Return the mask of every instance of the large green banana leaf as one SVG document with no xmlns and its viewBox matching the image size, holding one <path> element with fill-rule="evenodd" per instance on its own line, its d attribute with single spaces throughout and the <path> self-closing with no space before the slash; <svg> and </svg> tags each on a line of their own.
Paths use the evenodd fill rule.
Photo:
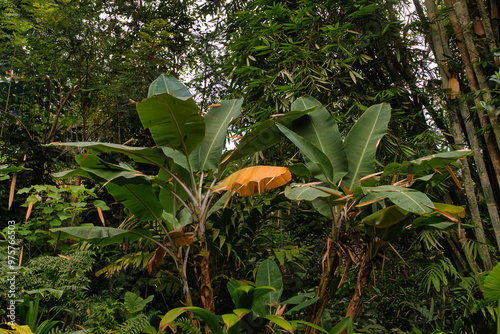
<svg viewBox="0 0 500 334">
<path fill-rule="evenodd" d="M 187 99 L 192 97 L 192 95 L 184 84 L 183 84 L 173 76 L 169 75 L 162 74 L 150 84 L 148 93 L 148 97 L 155 95 L 166 93 L 171 95 L 180 99 Z"/>
<path fill-rule="evenodd" d="M 166 166 L 171 157 L 167 153 L 174 150 L 167 148 L 165 148 L 171 150 L 166 152 L 160 148 L 135 147 L 111 143 L 93 142 L 69 142 L 65 143 L 55 142 L 46 146 L 55 146 L 74 147 L 86 150 L 97 155 L 104 153 L 118 153 L 123 154 L 138 162 L 151 164 L 159 166 Z"/>
<path fill-rule="evenodd" d="M 301 117 L 314 110 L 314 108 L 303 111 L 292 111 L 276 119 L 272 119 L 264 121 L 249 132 L 241 139 L 233 152 L 226 159 L 221 165 L 219 169 L 220 174 L 230 162 L 243 158 L 247 156 L 266 149 L 278 143 L 282 138 L 280 131 L 276 126 L 278 123 L 287 126 L 291 125 L 292 121 Z"/>
<path fill-rule="evenodd" d="M 53 237 L 59 239 L 78 239 L 87 241 L 97 245 L 103 246 L 116 243 L 128 243 L 152 236 L 148 230 L 129 230 L 116 228 L 97 226 L 79 226 L 77 227 L 66 227 L 50 229 L 49 234 Z"/>
<path fill-rule="evenodd" d="M 255 283 L 256 283 L 257 288 L 262 287 L 272 287 L 274 291 L 264 294 L 258 298 L 255 299 L 252 309 L 256 309 L 261 310 L 261 313 L 267 309 L 267 315 L 269 312 L 269 305 L 280 302 L 280 298 L 283 291 L 283 284 L 281 272 L 276 262 L 270 259 L 266 259 L 261 263 L 257 272 L 256 279 Z"/>
<path fill-rule="evenodd" d="M 383 199 L 387 198 L 400 208 L 407 211 L 419 214 L 424 214 L 433 212 L 433 202 L 423 193 L 414 189 L 394 186 L 380 186 L 376 187 L 364 187 L 363 191 L 370 193 L 360 201 L 360 204 L 376 199 Z"/>
<path fill-rule="evenodd" d="M 239 99 L 220 102 L 220 106 L 212 108 L 205 117 L 206 123 L 206 127 L 205 138 L 201 144 L 200 153 L 200 170 L 215 169 L 219 166 L 225 144 L 228 128 L 231 122 L 240 116 L 241 107 L 243 103 L 243 99 Z"/>
<path fill-rule="evenodd" d="M 164 94 L 154 95 L 144 100 L 137 104 L 137 110 L 142 123 L 144 127 L 149 129 L 154 140 L 157 146 L 166 146 L 181 151 L 185 156 L 189 156 L 203 140 L 205 135 L 205 119 L 199 114 L 199 110 L 195 102 L 192 98 L 186 100 L 182 100 L 175 97 L 168 93 L 162 93 Z"/>
<path fill-rule="evenodd" d="M 82 154 L 77 156 L 77 161 L 81 167 L 76 169 L 53 174 L 55 178 L 63 179 L 75 176 L 82 176 L 91 178 L 97 182 L 104 183 L 106 188 L 113 196 L 117 202 L 121 203 L 135 215 L 140 220 L 160 220 L 163 209 L 154 191 L 151 181 L 148 176 L 138 172 L 107 163 L 95 155 L 86 155 Z"/>
<path fill-rule="evenodd" d="M 459 159 L 473 154 L 472 150 L 465 149 L 455 151 L 445 152 L 434 154 L 410 161 L 406 161 L 401 164 L 400 170 L 404 173 L 410 173 L 417 175 L 425 171 L 441 168 L 447 165 L 455 162 Z"/>
<path fill-rule="evenodd" d="M 391 108 L 389 104 L 378 104 L 367 109 L 351 129 L 346 138 L 344 144 L 348 162 L 348 173 L 343 180 L 342 185 L 349 189 L 353 189 L 357 182 L 361 177 L 369 175 L 374 172 L 376 151 L 379 141 L 386 133 L 391 114 Z"/>
<path fill-rule="evenodd" d="M 400 208 L 399 206 L 393 205 L 377 211 L 370 215 L 366 217 L 362 220 L 365 224 L 379 228 L 387 228 L 400 222 L 409 216 L 409 212 Z"/>
<path fill-rule="evenodd" d="M 317 198 L 324 197 L 328 197 L 335 193 L 342 197 L 341 193 L 330 188 L 315 186 L 307 186 L 295 185 L 295 187 L 292 186 L 285 187 L 285 195 L 288 199 L 295 200 L 302 200 L 311 201 Z"/>
<path fill-rule="evenodd" d="M 297 110 L 301 111 L 310 109 L 315 107 L 314 111 L 306 115 L 293 123 L 293 130 L 299 135 L 305 138 L 323 152 L 329 159 L 335 173 L 332 182 L 337 183 L 348 171 L 347 159 L 341 135 L 337 125 L 335 121 L 326 108 L 323 107 L 319 101 L 311 97 L 301 97 L 292 104 L 292 110 Z M 306 157 L 306 163 L 309 165 L 308 159 Z"/>
<path fill-rule="evenodd" d="M 334 175 L 334 170 L 330 161 L 326 155 L 318 148 L 306 139 L 297 134 L 281 124 L 277 124 L 277 126 L 282 133 L 291 141 L 297 146 L 302 153 L 309 161 L 308 165 L 314 166 L 313 169 L 308 166 L 313 176 L 323 181 L 333 183 Z"/>
</svg>

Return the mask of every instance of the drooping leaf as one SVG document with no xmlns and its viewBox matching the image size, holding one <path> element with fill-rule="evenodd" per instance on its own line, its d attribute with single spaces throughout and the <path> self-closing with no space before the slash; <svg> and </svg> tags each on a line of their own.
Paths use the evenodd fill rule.
<svg viewBox="0 0 500 334">
<path fill-rule="evenodd" d="M 438 169 L 456 161 L 461 158 L 472 155 L 474 151 L 465 149 L 463 150 L 459 150 L 434 154 L 410 161 L 407 161 L 401 164 L 401 172 L 408 173 L 408 169 L 411 164 L 412 166 L 412 172 L 417 175 L 424 171 L 433 170 L 434 168 Z"/>
<path fill-rule="evenodd" d="M 350 317 L 346 317 L 348 318 L 345 318 L 334 326 L 330 332 L 330 334 L 339 334 L 343 332 L 346 328 L 348 333 L 352 333 L 353 327 L 353 322 L 351 318 Z"/>
<path fill-rule="evenodd" d="M 252 130 L 244 135 L 233 152 L 226 158 L 219 169 L 220 174 L 230 162 L 243 158 L 249 155 L 266 149 L 279 142 L 282 138 L 281 132 L 279 130 L 276 126 L 276 124 L 282 124 L 286 126 L 290 125 L 292 121 L 310 112 L 315 109 L 303 111 L 292 111 L 279 118 L 267 120 L 258 125 Z"/>
<path fill-rule="evenodd" d="M 312 203 L 314 208 L 322 215 L 330 219 L 333 219 L 333 217 L 331 209 L 331 200 L 328 198 L 317 198 L 312 201 Z"/>
<path fill-rule="evenodd" d="M 206 127 L 205 138 L 201 144 L 200 153 L 200 170 L 216 169 L 219 165 L 224 147 L 228 128 L 230 123 L 235 119 L 239 117 L 243 99 L 239 99 L 220 102 L 220 106 L 212 108 L 205 117 L 206 121 Z"/>
<path fill-rule="evenodd" d="M 94 244 L 103 246 L 116 243 L 128 243 L 136 241 L 150 235 L 150 232 L 146 230 L 128 230 L 116 228 L 96 226 L 80 226 L 76 227 L 70 227 L 54 228 L 49 230 L 49 234 L 51 237 L 63 240 L 66 239 L 80 239 Z"/>
<path fill-rule="evenodd" d="M 189 156 L 203 140 L 205 135 L 205 119 L 199 114 L 197 105 L 193 99 L 183 100 L 177 98 L 167 93 L 150 97 L 137 104 L 137 110 L 142 123 L 145 128 L 149 129 L 154 140 L 157 146 L 166 146 L 182 152 L 185 156 Z"/>
<path fill-rule="evenodd" d="M 148 97 L 155 95 L 166 93 L 171 95 L 180 99 L 187 99 L 193 97 L 187 88 L 187 87 L 174 77 L 170 75 L 162 74 L 150 84 L 148 92 Z"/>
<path fill-rule="evenodd" d="M 55 289 L 51 288 L 39 288 L 41 289 L 36 289 L 27 291 L 23 291 L 27 294 L 36 294 L 46 292 L 48 292 L 58 299 L 61 298 L 64 292 L 64 290 Z"/>
<path fill-rule="evenodd" d="M 64 143 L 58 142 L 54 142 L 45 146 L 56 146 L 73 147 L 86 150 L 96 155 L 103 153 L 119 153 L 127 156 L 137 162 L 150 164 L 158 166 L 166 166 L 167 161 L 172 157 L 165 154 L 161 148 L 136 147 L 111 143 L 91 142 L 68 142 Z"/>
<path fill-rule="evenodd" d="M 362 220 L 365 224 L 379 228 L 386 228 L 396 224 L 400 222 L 406 218 L 409 214 L 409 212 L 402 209 L 395 205 L 394 206 L 390 206 L 377 211 L 366 217 Z"/>
<path fill-rule="evenodd" d="M 277 325 L 283 329 L 287 331 L 292 331 L 293 328 L 291 324 L 287 321 L 280 317 L 273 315 L 266 315 L 262 317 L 266 318 L 265 319 L 269 320 Z"/>
<path fill-rule="evenodd" d="M 319 331 L 323 332 L 324 333 L 330 333 L 323 328 L 319 326 L 309 322 L 300 320 L 293 320 L 295 321 L 290 321 L 291 324 L 301 324 L 314 328 Z"/>
<path fill-rule="evenodd" d="M 377 147 L 380 140 L 386 133 L 388 124 L 391 114 L 391 107 L 387 104 L 378 104 L 367 109 L 351 129 L 348 134 L 344 142 L 348 163 L 348 173 L 343 180 L 342 185 L 351 190 L 353 189 L 358 179 L 367 175 L 373 174 L 375 165 L 375 156 Z"/>
<path fill-rule="evenodd" d="M 11 324 L 9 324 L 14 331 L 15 333 L 24 334 L 34 334 L 28 325 L 19 325 L 15 323 Z M 6 334 L 9 334 L 13 332 L 9 331 L 0 329 L 1 331 L 5 331 Z"/>
<path fill-rule="evenodd" d="M 335 173 L 332 182 L 336 184 L 348 171 L 347 157 L 345 151 L 341 135 L 337 125 L 335 121 L 328 111 L 323 107 L 319 101 L 311 97 L 301 97 L 292 104 L 292 110 L 307 110 L 315 107 L 314 111 L 302 117 L 293 124 L 293 128 L 296 133 L 309 141 L 324 153 L 329 159 Z"/>
<path fill-rule="evenodd" d="M 244 197 L 262 193 L 265 191 L 279 187 L 288 183 L 291 179 L 291 174 L 286 167 L 260 166 L 254 166 L 239 170 L 218 183 L 218 184 L 211 188 L 212 191 L 219 193 L 223 191 L 236 191 L 240 196 Z"/>
<path fill-rule="evenodd" d="M 222 334 L 222 328 L 216 316 L 210 312 L 202 308 L 198 307 L 190 306 L 185 307 L 181 307 L 173 309 L 164 315 L 160 323 L 160 328 L 162 331 L 179 316 L 186 312 L 190 312 L 195 314 L 201 318 L 207 325 L 214 334 Z"/>
<path fill-rule="evenodd" d="M 281 132 L 297 146 L 302 153 L 309 161 L 309 165 L 313 165 L 315 168 L 313 169 L 309 168 L 314 177 L 326 182 L 332 182 L 334 175 L 334 171 L 329 159 L 323 152 L 307 140 L 296 133 L 290 130 L 286 127 L 282 125 L 278 124 L 277 126 Z"/>
<path fill-rule="evenodd" d="M 363 188 L 364 191 L 368 191 L 370 195 L 363 198 L 360 202 L 360 204 L 373 198 L 383 199 L 387 198 L 404 210 L 419 214 L 424 214 L 432 212 L 433 203 L 425 194 L 416 190 L 408 188 L 393 186 L 380 186 L 378 187 L 369 187 Z"/>
<path fill-rule="evenodd" d="M 285 315 L 293 315 L 297 314 L 300 310 L 304 309 L 315 303 L 315 302 L 319 300 L 319 297 L 314 297 L 316 298 L 310 298 L 300 303 L 286 312 Z"/>
<path fill-rule="evenodd" d="M 442 203 L 433 202 L 433 207 L 437 209 L 438 210 L 443 211 L 457 218 L 464 218 L 466 213 L 464 207 L 458 206 Z"/>
<path fill-rule="evenodd" d="M 333 189 L 322 187 L 314 186 L 304 186 L 296 185 L 295 187 L 291 186 L 287 186 L 285 190 L 285 196 L 292 200 L 304 200 L 311 201 L 317 198 L 322 197 L 327 197 L 331 196 L 331 192 L 335 192 L 340 195 L 341 193 Z"/>
<path fill-rule="evenodd" d="M 141 173 L 118 166 L 109 164 L 98 157 L 94 155 L 86 155 L 82 154 L 75 157 L 81 167 L 76 169 L 53 174 L 54 177 L 62 179 L 74 176 L 82 176 L 91 178 L 97 182 L 105 184 L 106 189 L 111 193 L 117 202 L 121 203 L 126 207 L 140 220 L 159 220 L 161 216 L 163 209 L 151 185 L 151 181 L 148 176 Z"/>
</svg>

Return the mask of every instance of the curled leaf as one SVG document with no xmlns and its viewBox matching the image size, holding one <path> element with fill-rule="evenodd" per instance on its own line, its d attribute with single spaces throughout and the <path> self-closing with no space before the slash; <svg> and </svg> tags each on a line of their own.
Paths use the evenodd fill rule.
<svg viewBox="0 0 500 334">
<path fill-rule="evenodd" d="M 237 192 L 240 196 L 245 197 L 255 194 L 259 194 L 265 191 L 279 187 L 288 183 L 291 179 L 291 172 L 285 167 L 259 166 L 245 168 L 234 173 L 210 189 L 218 194 L 224 190 Z"/>
</svg>

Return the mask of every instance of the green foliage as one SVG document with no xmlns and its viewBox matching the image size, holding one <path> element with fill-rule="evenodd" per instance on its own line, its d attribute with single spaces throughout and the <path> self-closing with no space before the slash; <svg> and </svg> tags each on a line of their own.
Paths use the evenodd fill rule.
<svg viewBox="0 0 500 334">
<path fill-rule="evenodd" d="M 143 310 L 147 304 L 153 300 L 153 296 L 150 296 L 144 300 L 140 297 L 134 293 L 128 291 L 125 293 L 124 304 L 125 306 L 128 311 L 133 314 L 139 312 Z"/>
<path fill-rule="evenodd" d="M 200 328 L 196 327 L 194 327 L 190 320 L 187 318 L 182 317 L 175 320 L 175 326 L 178 326 L 180 332 L 188 334 L 200 334 L 202 333 Z"/>
<path fill-rule="evenodd" d="M 132 333 L 133 334 L 138 334 L 142 333 L 144 329 L 148 327 L 150 324 L 148 317 L 144 314 L 139 314 L 135 316 L 126 320 L 124 323 L 120 324 L 116 330 L 117 333 L 122 334 Z"/>
<path fill-rule="evenodd" d="M 17 233 L 32 246 L 38 246 L 42 253 L 49 237 L 47 232 L 51 228 L 69 225 L 79 225 L 82 221 L 82 215 L 84 211 L 92 211 L 96 220 L 100 219 L 94 209 L 99 208 L 102 210 L 110 210 L 102 200 L 96 200 L 97 196 L 93 189 L 89 189 L 84 186 L 72 186 L 72 185 L 61 187 L 50 185 L 34 185 L 28 188 L 19 189 L 18 194 L 29 194 L 23 206 L 27 208 L 27 221 L 23 224 L 18 226 Z M 92 203 L 86 202 L 92 199 L 96 199 Z"/>
<path fill-rule="evenodd" d="M 80 299 L 84 297 L 86 291 L 89 287 L 90 279 L 86 276 L 92 269 L 95 262 L 94 257 L 95 253 L 92 251 L 76 251 L 67 255 L 55 256 L 39 256 L 31 260 L 20 270 L 21 274 L 18 278 L 19 285 L 29 294 L 31 290 L 46 289 L 54 289 L 63 291 L 63 300 Z M 53 299 L 50 294 L 44 293 L 47 299 Z"/>
<path fill-rule="evenodd" d="M 427 266 L 422 269 L 421 274 L 423 275 L 422 286 L 428 294 L 432 287 L 437 292 L 439 293 L 443 287 L 448 285 L 448 276 L 452 278 L 457 278 L 459 277 L 458 273 L 455 268 L 451 262 L 449 258 L 445 258 L 435 263 L 431 263 Z"/>
</svg>

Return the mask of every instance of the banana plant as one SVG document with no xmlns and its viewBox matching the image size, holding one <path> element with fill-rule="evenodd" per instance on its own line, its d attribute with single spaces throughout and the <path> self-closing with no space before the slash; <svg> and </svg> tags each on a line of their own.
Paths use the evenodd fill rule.
<svg viewBox="0 0 500 334">
<path fill-rule="evenodd" d="M 293 120 L 313 110 L 306 110 L 289 113 L 278 120 L 269 120 L 262 123 L 243 137 L 236 148 L 229 154 L 224 153 L 228 127 L 239 117 L 243 99 L 238 99 L 222 101 L 209 107 L 208 113 L 202 112 L 185 86 L 172 76 L 162 75 L 150 85 L 147 98 L 137 104 L 137 110 L 143 126 L 150 131 L 156 147 L 136 147 L 111 143 L 91 142 L 53 143 L 48 146 L 65 148 L 74 147 L 87 152 L 75 156 L 80 168 L 53 174 L 57 178 L 62 179 L 77 176 L 87 177 L 104 185 L 110 194 L 141 222 L 142 228 L 136 227 L 129 229 L 95 226 L 64 227 L 51 229 L 51 235 L 59 239 L 74 238 L 102 245 L 147 240 L 155 244 L 157 248 L 148 265 L 149 272 L 154 272 L 168 253 L 177 267 L 187 305 L 193 305 L 188 285 L 187 266 L 192 246 L 196 248 L 201 281 L 199 289 L 204 309 L 214 311 L 206 235 L 207 219 L 227 202 L 231 194 L 237 193 L 241 196 L 248 196 L 281 186 L 289 182 L 292 176 L 286 167 L 250 167 L 240 170 L 218 183 L 232 162 L 270 147 L 282 139 L 276 124 L 290 125 Z M 129 161 L 116 164 L 105 161 L 99 155 L 104 153 L 126 156 Z M 157 171 L 152 175 L 135 167 L 145 164 Z"/>
<path fill-rule="evenodd" d="M 282 124 L 276 124 L 281 132 L 298 147 L 303 156 L 305 166 L 293 167 L 303 172 L 306 168 L 309 175 L 315 182 L 304 184 L 293 184 L 286 187 L 285 194 L 289 199 L 300 201 L 310 201 L 317 211 L 332 221 L 331 232 L 327 241 L 327 249 L 323 259 L 323 272 L 316 294 L 318 301 L 314 304 L 309 321 L 318 325 L 329 298 L 329 291 L 336 273 L 344 272 L 340 285 L 346 279 L 345 275 L 356 256 L 347 241 L 364 235 L 367 243 L 365 251 L 360 260 L 357 285 L 345 316 L 355 320 L 361 308 L 361 296 L 370 276 L 373 259 L 390 241 L 398 237 L 404 229 L 404 224 L 413 214 L 426 217 L 438 215 L 456 225 L 464 214 L 464 208 L 438 203 L 433 203 L 427 195 L 418 189 L 437 180 L 441 181 L 446 175 L 455 177 L 450 166 L 458 159 L 471 154 L 469 150 L 441 153 L 407 162 L 390 164 L 382 171 L 375 174 L 375 162 L 377 147 L 382 138 L 386 133 L 391 114 L 391 107 L 387 104 L 378 104 L 367 109 L 352 127 L 345 138 L 342 137 L 335 121 L 328 111 L 316 100 L 310 97 L 301 97 L 292 104 L 292 111 L 298 112 L 315 108 L 313 111 L 292 123 L 292 127 Z M 347 260 L 347 265 L 342 269 L 343 258 Z M 315 332 L 314 328 L 309 328 L 306 334 Z"/>
</svg>

